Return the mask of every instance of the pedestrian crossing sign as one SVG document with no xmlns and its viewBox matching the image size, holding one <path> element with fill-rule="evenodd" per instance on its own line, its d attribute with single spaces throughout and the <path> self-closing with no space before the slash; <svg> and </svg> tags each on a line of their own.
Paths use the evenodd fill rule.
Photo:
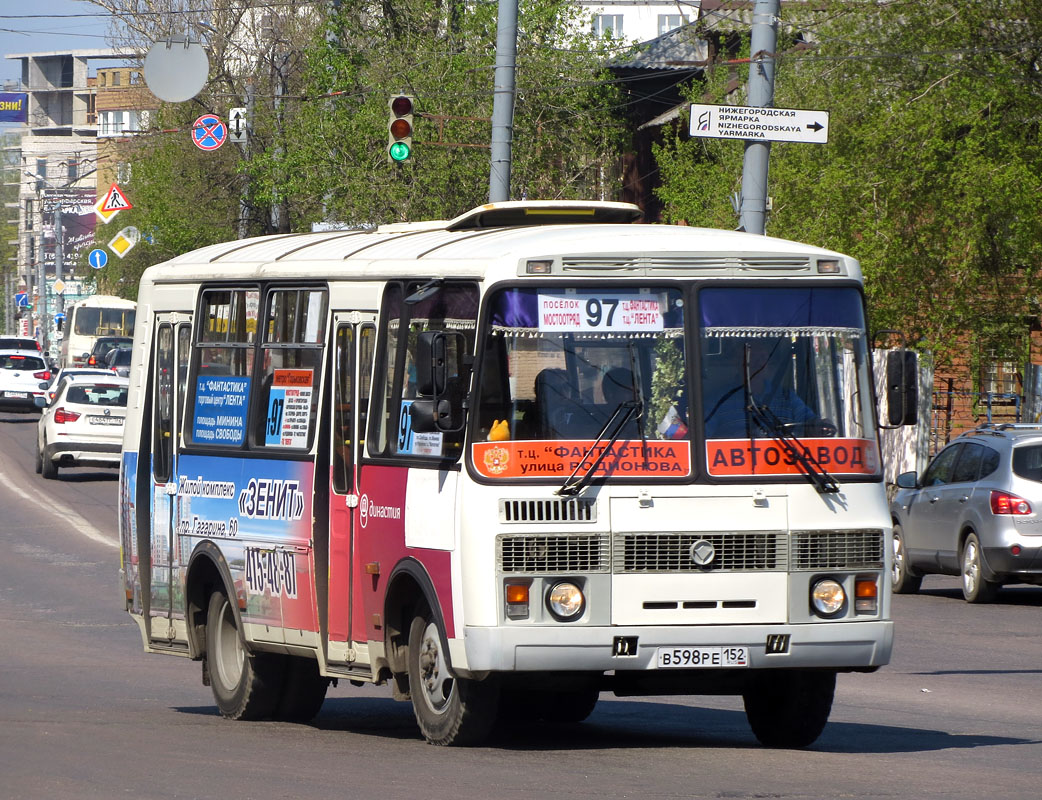
<svg viewBox="0 0 1042 800">
<path fill-rule="evenodd" d="M 101 207 L 101 212 L 120 211 L 127 210 L 133 207 L 129 202 L 118 185 L 119 184 L 113 183 L 109 190 Z"/>
</svg>

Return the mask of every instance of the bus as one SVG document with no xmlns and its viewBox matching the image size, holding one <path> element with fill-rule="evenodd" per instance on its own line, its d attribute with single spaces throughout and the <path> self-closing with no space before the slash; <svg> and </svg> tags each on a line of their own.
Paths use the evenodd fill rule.
<svg viewBox="0 0 1042 800">
<path fill-rule="evenodd" d="M 66 312 L 66 318 L 62 328 L 62 339 L 60 357 L 61 368 L 85 366 L 94 344 L 102 336 L 133 337 L 137 302 L 113 296 L 93 295 L 71 305 Z"/>
<path fill-rule="evenodd" d="M 741 695 L 753 734 L 766 746 L 803 747 L 815 741 L 828 721 L 838 673 L 875 671 L 891 658 L 891 525 L 882 478 L 877 411 L 860 266 L 852 257 L 799 243 L 738 232 L 641 223 L 636 205 L 606 202 L 518 201 L 488 204 L 453 219 L 382 226 L 377 229 L 268 236 L 212 245 L 151 267 L 141 279 L 120 479 L 121 577 L 127 611 L 139 626 L 145 651 L 197 660 L 221 714 L 234 719 L 308 720 L 318 713 L 331 682 L 389 684 L 394 698 L 411 701 L 420 732 L 434 745 L 482 743 L 500 720 L 582 721 L 602 695 Z"/>
</svg>

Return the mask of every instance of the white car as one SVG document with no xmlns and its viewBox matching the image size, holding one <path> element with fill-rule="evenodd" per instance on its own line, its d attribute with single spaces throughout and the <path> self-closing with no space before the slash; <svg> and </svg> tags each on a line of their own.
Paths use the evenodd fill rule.
<svg viewBox="0 0 1042 800">
<path fill-rule="evenodd" d="M 0 410 L 11 410 L 34 411 L 37 405 L 35 398 L 45 396 L 45 391 L 40 388 L 39 384 L 50 379 L 51 373 L 47 366 L 41 353 L 28 350 L 0 350 Z"/>
<path fill-rule="evenodd" d="M 46 391 L 48 405 L 51 401 L 52 402 L 60 389 L 63 382 L 73 378 L 86 375 L 91 376 L 96 376 L 109 377 L 113 374 L 111 370 L 107 368 L 81 367 L 68 367 L 60 370 L 49 382 L 45 381 L 41 382 L 40 388 Z"/>
<path fill-rule="evenodd" d="M 53 402 L 45 408 L 38 425 L 38 443 L 36 471 L 49 479 L 57 478 L 59 466 L 100 466 L 119 467 L 128 389 L 128 379 L 110 374 L 110 376 L 79 376 L 63 381 Z"/>
</svg>

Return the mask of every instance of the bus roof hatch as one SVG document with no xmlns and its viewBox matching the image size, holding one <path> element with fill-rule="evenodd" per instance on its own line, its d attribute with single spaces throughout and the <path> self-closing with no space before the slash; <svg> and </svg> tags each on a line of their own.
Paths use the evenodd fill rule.
<svg viewBox="0 0 1042 800">
<path fill-rule="evenodd" d="M 618 202 L 555 200 L 511 201 L 486 204 L 463 214 L 447 222 L 445 229 L 451 231 L 486 228 L 557 224 L 596 223 L 629 223 L 639 220 L 642 215 L 640 208 L 634 204 Z"/>
</svg>

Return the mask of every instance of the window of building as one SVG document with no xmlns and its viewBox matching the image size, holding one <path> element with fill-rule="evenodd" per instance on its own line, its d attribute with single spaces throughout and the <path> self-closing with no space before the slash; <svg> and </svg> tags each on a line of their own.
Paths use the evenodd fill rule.
<svg viewBox="0 0 1042 800">
<path fill-rule="evenodd" d="M 25 201 L 25 224 L 24 226 L 26 230 L 33 230 L 34 226 L 34 203 L 32 198 L 27 198 Z"/>
<path fill-rule="evenodd" d="M 70 182 L 76 180 L 78 176 L 78 160 L 71 157 L 67 163 L 67 178 Z"/>
<path fill-rule="evenodd" d="M 658 17 L 658 35 L 662 35 L 683 26 L 687 21 L 683 14 L 660 14 Z"/>
<path fill-rule="evenodd" d="M 119 71 L 113 71 L 111 75 L 111 84 L 113 87 L 117 87 L 121 85 L 121 75 Z"/>
<path fill-rule="evenodd" d="M 117 174 L 117 182 L 122 185 L 124 185 L 130 182 L 132 174 L 132 167 L 131 162 L 118 162 L 116 170 Z"/>
<path fill-rule="evenodd" d="M 1017 376 L 1016 365 L 1011 361 L 994 360 L 985 364 L 982 370 L 981 393 L 1004 394 L 1011 394 L 1017 392 Z"/>
<path fill-rule="evenodd" d="M 614 38 L 621 38 L 623 34 L 623 15 L 619 14 L 602 14 L 594 16 L 593 23 L 593 32 L 598 36 L 610 36 Z"/>
</svg>

